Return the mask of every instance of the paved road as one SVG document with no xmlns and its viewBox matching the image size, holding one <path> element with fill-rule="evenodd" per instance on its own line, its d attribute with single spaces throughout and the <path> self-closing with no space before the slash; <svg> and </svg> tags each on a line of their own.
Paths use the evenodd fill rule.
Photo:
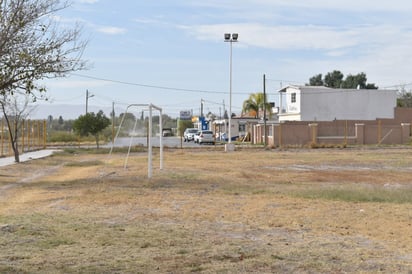
<svg viewBox="0 0 412 274">
<path fill-rule="evenodd" d="M 141 145 L 146 146 L 147 144 L 147 138 L 145 137 L 124 137 L 120 138 L 116 138 L 114 146 L 117 147 L 128 147 L 130 144 L 135 145 Z M 164 146 L 171 147 L 199 147 L 199 144 L 195 144 L 193 141 L 189 142 L 183 142 L 180 137 L 163 137 L 162 142 Z M 158 137 L 152 137 L 152 144 L 154 147 L 158 147 L 159 145 L 160 138 Z M 111 143 L 107 145 L 107 147 L 111 147 Z"/>
<path fill-rule="evenodd" d="M 118 138 L 115 143 L 114 147 L 128 147 L 132 142 L 132 145 L 142 145 L 147 146 L 147 137 L 138 137 L 132 138 L 128 137 L 126 138 Z M 183 142 L 180 137 L 163 137 L 163 145 L 169 147 L 199 147 L 200 145 L 193 142 Z M 59 150 L 53 149 L 46 149 L 32 152 L 25 153 L 20 155 L 20 161 L 23 162 L 30 160 L 42 158 L 49 156 L 54 152 Z M 0 166 L 5 166 L 15 164 L 14 156 L 10 157 L 0 158 Z M 159 146 L 159 137 L 152 137 L 152 144 L 155 148 Z M 111 144 L 108 144 L 104 147 L 111 147 Z"/>
<path fill-rule="evenodd" d="M 20 155 L 20 162 L 23 162 L 35 159 L 38 159 L 50 156 L 50 155 L 59 150 L 51 149 L 44 149 L 46 150 L 42 150 L 31 152 L 25 153 Z M 10 157 L 0 158 L 0 166 L 5 166 L 15 164 L 14 157 L 13 155 L 12 157 Z"/>
</svg>

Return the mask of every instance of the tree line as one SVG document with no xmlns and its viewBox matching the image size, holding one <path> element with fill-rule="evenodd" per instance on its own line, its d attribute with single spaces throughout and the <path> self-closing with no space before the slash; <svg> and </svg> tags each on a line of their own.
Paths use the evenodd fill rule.
<svg viewBox="0 0 412 274">
<path fill-rule="evenodd" d="M 133 128 L 141 132 L 142 136 L 146 136 L 149 118 L 142 115 L 136 116 L 132 113 L 122 113 L 118 116 L 113 116 L 113 112 L 110 118 L 105 115 L 102 110 L 96 113 L 90 111 L 87 114 L 81 115 L 76 119 L 65 120 L 61 115 L 55 120 L 50 114 L 47 120 L 49 132 L 53 139 L 72 139 L 74 134 L 83 137 L 92 136 L 96 142 L 96 146 L 99 147 L 99 142 L 102 136 L 107 140 L 112 140 L 114 136 L 112 130 L 114 127 L 116 134 L 120 127 L 119 137 L 128 136 L 133 132 Z M 162 116 L 162 124 L 163 128 L 175 128 L 178 120 L 164 114 Z M 152 120 L 154 126 L 153 130 L 153 134 L 157 133 L 160 117 L 159 115 L 153 115 Z M 108 127 L 112 124 L 113 128 Z M 72 138 L 68 138 L 71 134 Z M 57 135 L 57 138 L 53 137 Z M 121 128 L 120 123 L 122 123 Z"/>
<path fill-rule="evenodd" d="M 322 74 L 317 74 L 310 78 L 307 85 L 312 86 L 323 86 L 332 88 L 355 89 L 379 89 L 374 83 L 367 83 L 367 78 L 366 74 L 362 72 L 354 75 L 350 74 L 345 77 L 343 73 L 339 70 L 335 70 L 330 72 L 323 76 Z"/>
</svg>

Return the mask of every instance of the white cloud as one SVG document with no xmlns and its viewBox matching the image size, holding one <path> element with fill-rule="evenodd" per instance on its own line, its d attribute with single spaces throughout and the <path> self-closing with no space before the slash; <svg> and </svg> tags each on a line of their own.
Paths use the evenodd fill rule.
<svg viewBox="0 0 412 274">
<path fill-rule="evenodd" d="M 408 38 L 412 37 L 412 31 L 396 26 L 385 25 L 379 26 L 354 26 L 342 27 L 320 26 L 309 25 L 289 26 L 272 26 L 260 24 L 230 24 L 225 25 L 212 25 L 186 26 L 182 28 L 188 31 L 199 40 L 222 40 L 223 33 L 228 32 L 239 32 L 239 42 L 250 46 L 280 50 L 325 50 L 329 56 L 340 56 L 350 49 L 356 47 L 360 47 L 360 49 L 367 51 L 393 44 L 403 44 Z"/>
<path fill-rule="evenodd" d="M 108 26 L 104 27 L 99 27 L 98 26 L 97 31 L 105 34 L 114 35 L 123 34 L 127 32 L 127 30 L 123 28 L 114 27 Z"/>
<path fill-rule="evenodd" d="M 269 8 L 287 8 L 300 9 L 323 10 L 354 11 L 362 11 L 366 12 L 371 11 L 397 11 L 404 12 L 412 10 L 412 3 L 404 0 L 394 0 L 390 1 L 382 0 L 376 0 L 372 2 L 369 0 L 348 0 L 344 1 L 316 0 L 306 1 L 308 0 L 296 0 L 292 1 L 286 0 L 237 0 L 235 6 L 232 0 L 210 0 L 208 1 L 201 1 L 192 3 L 193 6 L 204 7 L 233 10 L 234 9 L 240 10 L 244 9 L 249 10 L 254 10 L 255 8 L 262 9 L 262 6 Z"/>
<path fill-rule="evenodd" d="M 248 61 L 248 66 L 256 64 L 256 69 L 250 71 L 263 71 L 287 79 L 303 81 L 318 73 L 326 73 L 335 69 L 341 70 L 344 74 L 365 72 L 370 81 L 382 86 L 404 82 L 411 82 L 409 65 L 412 61 L 412 52 L 410 48 L 412 41 L 412 20 L 409 15 L 412 10 L 412 2 L 401 0 L 384 1 L 356 0 L 309 0 L 237 0 L 235 4 L 230 0 L 186 1 L 172 1 L 162 4 L 148 1 L 136 15 L 135 9 L 122 5 L 112 4 L 111 9 L 107 9 L 106 5 L 79 5 L 83 9 L 88 8 L 87 13 L 74 13 L 74 17 L 81 16 L 88 19 L 85 24 L 90 30 L 112 35 L 137 32 L 147 34 L 148 39 L 140 42 L 146 44 L 157 40 L 151 36 L 156 32 L 169 32 L 178 27 L 182 35 L 170 35 L 171 43 L 178 44 L 181 38 L 187 39 L 188 32 L 193 39 L 189 40 L 194 43 L 196 39 L 202 40 L 202 46 L 208 43 L 222 43 L 224 32 L 239 32 L 239 42 L 235 47 L 243 47 L 243 53 L 237 57 Z M 151 47 L 141 47 L 147 51 L 153 62 L 166 62 L 152 57 Z M 123 37 L 129 39 L 123 43 L 130 46 L 130 38 L 139 39 L 140 35 L 128 35 Z M 95 0 L 74 0 L 90 4 L 98 2 Z M 189 51 L 197 48 L 184 49 L 187 44 L 185 39 L 180 48 Z M 236 65 L 237 73 L 241 75 L 242 69 Z M 120 62 L 117 57 L 113 57 L 116 63 Z M 209 53 L 205 50 L 205 60 Z M 148 74 L 152 69 L 144 69 Z M 122 18 L 114 17 L 120 14 Z M 175 54 L 180 57 L 184 54 Z M 113 39 L 109 36 L 104 38 Z M 247 79 L 247 75 L 242 78 Z"/>
<path fill-rule="evenodd" d="M 277 65 L 284 71 L 294 71 L 296 79 L 307 79 L 317 73 L 326 73 L 335 69 L 341 70 L 344 74 L 364 72 L 368 75 L 368 81 L 384 87 L 399 83 L 410 83 L 410 63 L 412 63 L 412 52 L 410 48 L 412 41 L 412 30 L 407 26 L 386 24 L 376 25 L 349 25 L 338 26 L 294 25 L 275 26 L 254 23 L 256 24 L 232 24 L 185 26 L 184 29 L 200 40 L 222 41 L 224 32 L 239 32 L 239 42 L 237 46 L 245 46 L 293 52 L 283 60 L 277 59 Z"/>
<path fill-rule="evenodd" d="M 160 19 L 156 19 L 144 18 L 137 18 L 133 20 L 135 22 L 141 24 L 158 24 L 163 23 Z"/>
<path fill-rule="evenodd" d="M 350 47 L 356 45 L 359 38 L 359 33 L 350 29 L 335 29 L 331 27 L 315 26 L 268 26 L 260 24 L 234 24 L 230 25 L 214 25 L 190 26 L 184 27 L 200 40 L 210 40 L 223 39 L 223 33 L 228 32 L 239 32 L 239 41 L 251 46 L 266 48 L 287 50 L 292 49 L 320 49 L 333 50 Z"/>
<path fill-rule="evenodd" d="M 50 19 L 56 22 L 64 24 L 71 25 L 75 23 L 79 23 L 83 24 L 88 22 L 87 21 L 81 18 L 77 17 L 65 17 L 57 15 L 52 15 L 51 14 Z"/>
<path fill-rule="evenodd" d="M 373 3 L 369 0 L 354 0 L 338 1 L 318 0 L 304 1 L 306 0 L 294 1 L 283 1 L 259 0 L 259 2 L 270 4 L 277 4 L 282 3 L 287 6 L 291 7 L 302 8 L 329 9 L 337 10 L 342 11 L 361 11 L 365 12 L 372 11 L 400 11 L 404 12 L 408 10 L 412 10 L 412 3 L 402 0 L 394 0 L 390 1 L 382 0 L 377 0 L 373 1 Z"/>
<path fill-rule="evenodd" d="M 79 3 L 93 4 L 98 2 L 100 0 L 78 0 Z"/>
<path fill-rule="evenodd" d="M 286 73 L 289 71 L 294 71 L 294 76 L 285 76 L 294 79 L 306 79 L 318 73 L 326 73 L 336 69 L 340 70 L 346 75 L 350 73 L 354 74 L 362 72 L 366 73 L 368 78 L 368 82 L 375 83 L 381 88 L 387 87 L 403 83 L 408 83 L 412 82 L 410 76 L 410 63 L 412 63 L 412 53 L 410 50 L 410 45 L 412 42 L 412 34 L 409 38 L 401 36 L 399 40 L 388 41 L 379 45 L 375 45 L 373 48 L 369 48 L 359 53 L 359 49 L 355 48 L 349 50 L 347 54 L 343 51 L 344 58 L 340 58 L 339 51 L 334 51 L 325 58 L 312 58 L 309 61 L 299 55 L 295 58 L 289 56 L 289 59 L 279 60 L 278 66 L 282 67 L 279 73 Z M 336 52 L 336 56 L 332 55 Z"/>
</svg>

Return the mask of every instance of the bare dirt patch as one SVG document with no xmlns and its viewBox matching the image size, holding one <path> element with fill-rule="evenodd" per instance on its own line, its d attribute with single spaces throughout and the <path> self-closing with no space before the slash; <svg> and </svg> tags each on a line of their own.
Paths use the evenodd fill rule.
<svg viewBox="0 0 412 274">
<path fill-rule="evenodd" d="M 1 186 L 18 185 L 3 189 L 0 198 L 0 240 L 3 250 L 0 254 L 0 272 L 51 272 L 184 273 L 196 272 L 209 273 L 284 273 L 410 273 L 412 269 L 412 197 L 411 174 L 412 154 L 410 149 L 352 150 L 295 150 L 287 151 L 246 149 L 228 153 L 212 148 L 188 150 L 172 149 L 165 152 L 165 170 L 159 171 L 155 158 L 154 178 L 147 180 L 147 153 L 134 153 L 130 159 L 127 170 L 123 168 L 125 154 L 115 154 L 109 158 L 105 155 L 81 154 L 60 154 L 49 158 L 0 169 Z"/>
</svg>

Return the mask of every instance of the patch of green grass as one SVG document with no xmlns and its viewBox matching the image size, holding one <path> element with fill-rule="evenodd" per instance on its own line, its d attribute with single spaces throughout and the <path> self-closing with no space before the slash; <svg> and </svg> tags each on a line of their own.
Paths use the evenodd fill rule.
<svg viewBox="0 0 412 274">
<path fill-rule="evenodd" d="M 395 203 L 399 204 L 408 203 L 412 203 L 412 188 L 408 188 L 404 187 L 400 188 L 387 188 L 380 186 L 376 186 L 370 187 L 349 185 L 349 186 L 319 188 L 314 188 L 303 190 L 297 190 L 293 195 L 295 196 L 312 199 L 321 199 L 342 201 L 349 202 L 366 202 L 389 203 Z"/>
<path fill-rule="evenodd" d="M 77 142 L 79 138 L 74 134 L 70 132 L 59 131 L 57 132 L 50 132 L 48 138 L 48 142 L 52 142 L 53 143 L 57 142 L 70 143 Z"/>
</svg>

